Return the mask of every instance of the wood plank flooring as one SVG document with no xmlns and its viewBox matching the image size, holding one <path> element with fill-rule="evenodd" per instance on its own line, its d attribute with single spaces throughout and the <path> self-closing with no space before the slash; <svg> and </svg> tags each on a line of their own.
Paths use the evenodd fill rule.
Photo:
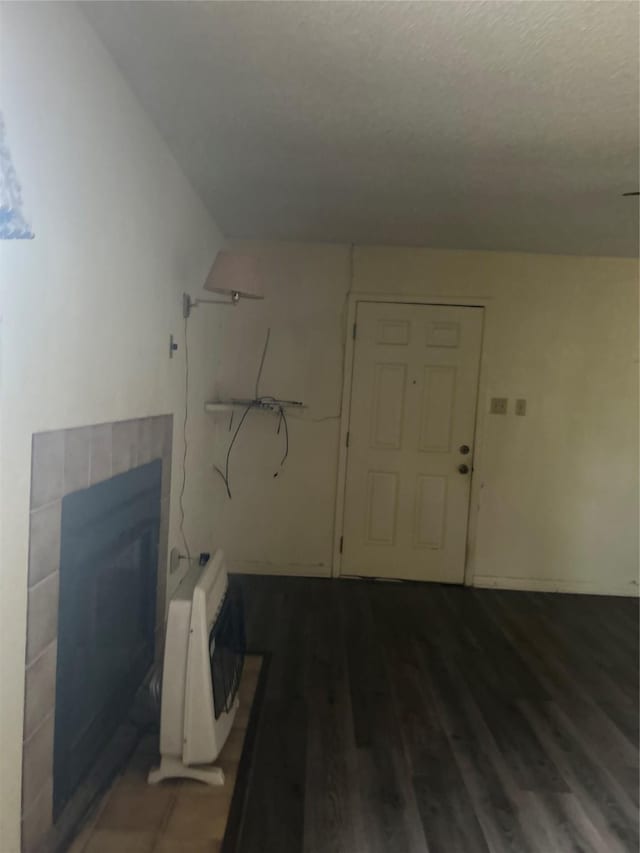
<svg viewBox="0 0 640 853">
<path fill-rule="evenodd" d="M 272 657 L 238 853 L 568 853 L 619 853 L 638 850 L 638 601 L 633 599 L 481 590 L 446 586 L 287 578 L 236 576 L 231 580 L 244 592 L 249 649 L 271 652 Z"/>
</svg>

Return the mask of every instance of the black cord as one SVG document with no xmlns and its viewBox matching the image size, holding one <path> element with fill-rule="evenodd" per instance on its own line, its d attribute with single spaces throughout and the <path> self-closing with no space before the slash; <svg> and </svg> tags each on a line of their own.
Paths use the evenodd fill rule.
<svg viewBox="0 0 640 853">
<path fill-rule="evenodd" d="M 281 427 L 284 426 L 285 449 L 280 464 L 279 470 L 273 476 L 278 476 L 288 456 L 289 450 L 289 432 L 286 414 L 283 405 L 277 403 L 274 397 L 259 397 L 259 385 L 269 344 L 271 330 L 269 326 L 267 332 L 255 383 L 255 398 L 246 407 L 234 432 L 228 447 L 225 462 L 224 472 L 218 466 L 214 466 L 214 470 L 219 474 L 225 485 L 228 497 L 232 499 L 230 484 L 230 459 L 232 450 L 249 411 L 254 408 L 269 408 L 278 412 L 279 416 L 277 434 L 280 434 Z M 233 422 L 233 412 L 229 427 L 230 430 Z"/>
<path fill-rule="evenodd" d="M 288 456 L 289 452 L 289 433 L 287 417 L 285 411 L 286 410 L 281 406 L 281 412 L 282 420 L 284 425 L 285 437 L 285 451 L 280 464 L 280 467 L 282 467 Z"/>
<path fill-rule="evenodd" d="M 283 406 L 279 406 L 279 419 L 277 431 L 278 435 L 282 424 L 284 426 L 285 448 L 283 456 L 280 463 L 280 468 L 281 470 L 288 456 L 289 450 L 289 435 L 287 417 Z M 280 471 L 277 471 L 274 475 L 275 478 L 279 475 Z"/>
<path fill-rule="evenodd" d="M 257 401 L 253 401 L 247 405 L 233 435 L 227 451 L 225 463 L 225 471 L 223 472 L 218 466 L 214 466 L 214 469 L 222 478 L 226 488 L 228 497 L 232 498 L 230 487 L 229 472 L 229 468 L 231 452 L 243 424 L 250 410 L 257 405 Z"/>
<path fill-rule="evenodd" d="M 267 351 L 269 343 L 271 330 L 270 326 L 267 330 L 267 332 L 260 363 L 256 379 L 255 386 L 255 392 L 254 396 L 257 400 L 260 397 L 259 392 L 259 385 Z"/>
</svg>

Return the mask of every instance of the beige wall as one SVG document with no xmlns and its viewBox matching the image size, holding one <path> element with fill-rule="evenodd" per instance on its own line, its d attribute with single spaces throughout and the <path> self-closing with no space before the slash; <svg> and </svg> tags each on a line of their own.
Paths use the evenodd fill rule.
<svg viewBox="0 0 640 853">
<path fill-rule="evenodd" d="M 487 298 L 476 471 L 478 501 L 473 508 L 477 523 L 470 556 L 476 584 L 632 594 L 638 590 L 638 384 L 638 267 L 635 261 L 619 259 L 356 247 L 353 262 L 352 291 L 387 294 Z M 259 254 L 269 282 L 268 298 L 249 313 L 236 310 L 222 353 L 219 387 L 229 393 L 248 394 L 267 324 L 273 328 L 261 392 L 297 397 L 310 404 L 304 418 L 319 418 L 339 409 L 345 297 L 350 283 L 348 247 L 245 244 Z M 256 414 L 234 451 L 232 472 L 236 485 L 233 502 L 226 502 L 218 485 L 216 537 L 222 542 L 233 565 L 245 571 L 278 571 L 326 575 L 330 574 L 338 436 L 336 421 L 292 424 L 289 467 L 280 479 L 271 478 L 280 448 L 267 415 Z M 509 396 L 511 409 L 506 417 L 487 416 L 489 396 Z M 221 460 L 228 436 L 226 419 L 217 415 L 217 458 Z M 512 414 L 514 397 L 526 397 L 529 411 L 523 419 Z"/>
<path fill-rule="evenodd" d="M 475 475 L 479 488 L 476 537 L 471 556 L 475 584 L 632 594 L 638 591 L 638 262 L 622 259 L 372 248 L 355 252 L 354 290 L 384 293 L 489 297 L 484 334 L 482 374 L 485 394 L 479 402 L 479 435 Z M 487 416 L 489 396 L 509 396 L 510 408 L 507 417 Z M 529 409 L 524 419 L 513 414 L 513 398 L 526 397 Z"/>
<path fill-rule="evenodd" d="M 277 416 L 265 412 L 251 411 L 234 446 L 230 469 L 232 500 L 226 498 L 223 482 L 214 474 L 217 497 L 213 513 L 215 536 L 230 557 L 232 568 L 244 571 L 259 571 L 328 576 L 331 572 L 332 544 L 344 335 L 342 321 L 346 314 L 346 295 L 349 279 L 349 251 L 347 247 L 295 244 L 243 244 L 257 255 L 266 284 L 264 302 L 243 301 L 234 309 L 225 309 L 222 345 L 215 392 L 220 397 L 252 397 L 267 328 L 272 329 L 260 385 L 260 394 L 304 401 L 306 410 L 289 414 L 290 453 L 282 472 L 275 479 L 284 447 L 283 434 L 277 435 Z M 216 431 L 216 449 L 211 464 L 223 465 L 230 435 L 228 414 L 210 415 Z"/>
<path fill-rule="evenodd" d="M 69 4 L 14 3 L 2 5 L 2 106 L 14 161 L 23 186 L 25 207 L 36 234 L 35 240 L 0 244 L 1 350 L 1 507 L 2 539 L 0 582 L 0 756 L 0 849 L 5 853 L 18 850 L 31 436 L 38 431 L 166 413 L 175 413 L 170 543 L 178 543 L 177 493 L 182 469 L 182 410 L 184 389 L 183 332 L 180 297 L 183 289 L 197 290 L 221 241 L 218 231 L 81 14 Z M 217 339 L 201 321 L 191 326 L 193 416 L 190 428 L 191 449 L 186 498 L 187 531 L 194 551 L 214 546 L 210 518 L 213 482 L 200 461 L 210 455 L 211 425 L 199 403 L 209 395 Z M 181 349 L 173 360 L 168 358 L 169 333 L 177 335 Z"/>
</svg>

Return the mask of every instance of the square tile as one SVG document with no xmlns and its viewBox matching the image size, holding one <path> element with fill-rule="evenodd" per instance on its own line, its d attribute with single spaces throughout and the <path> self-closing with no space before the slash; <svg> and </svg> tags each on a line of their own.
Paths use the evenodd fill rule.
<svg viewBox="0 0 640 853">
<path fill-rule="evenodd" d="M 225 761 L 238 762 L 241 756 L 245 735 L 245 730 L 233 727 L 229 733 L 228 737 L 220 754 L 220 759 Z"/>
<path fill-rule="evenodd" d="M 241 701 L 246 701 L 251 702 L 256 691 L 259 678 L 259 675 L 250 673 L 243 674 L 243 676 L 239 688 L 239 694 Z"/>
<path fill-rule="evenodd" d="M 224 787 L 228 794 L 232 796 L 236 784 L 239 765 L 239 761 L 219 757 L 219 759 L 216 763 L 223 769 L 225 776 L 225 783 Z"/>
<path fill-rule="evenodd" d="M 252 703 L 257 687 L 259 673 L 243 672 L 238 694 L 241 703 Z"/>
<path fill-rule="evenodd" d="M 53 752 L 54 716 L 52 712 L 41 724 L 23 745 L 22 807 L 23 813 L 27 814 L 33 806 L 44 787 L 52 777 L 53 771 Z"/>
<path fill-rule="evenodd" d="M 164 416 L 150 418 L 150 459 L 164 458 L 165 434 Z"/>
<path fill-rule="evenodd" d="M 59 431 L 34 434 L 32 441 L 31 501 L 31 508 L 35 509 L 62 497 L 64 485 L 64 431 Z"/>
<path fill-rule="evenodd" d="M 136 751 L 130 759 L 124 771 L 115 784 L 114 788 L 130 787 L 145 788 L 148 784 L 147 780 L 149 771 L 152 767 L 158 764 L 159 758 L 157 753 L 148 753 Z"/>
<path fill-rule="evenodd" d="M 251 714 L 251 703 L 241 699 L 240 701 L 240 705 L 233 720 L 233 726 L 234 730 L 238 730 L 245 731 L 249 724 L 249 718 Z"/>
<path fill-rule="evenodd" d="M 57 636 L 59 583 L 59 572 L 56 572 L 28 590 L 27 635 L 26 661 L 29 666 Z"/>
<path fill-rule="evenodd" d="M 65 430 L 64 488 L 65 495 L 78 490 L 87 488 L 89 485 L 92 427 L 84 427 Z"/>
<path fill-rule="evenodd" d="M 221 841 L 224 835 L 230 803 L 231 793 L 225 789 L 217 789 L 209 788 L 208 796 L 196 796 L 187 789 L 177 795 L 176 801 L 162 834 L 166 839 L 177 839 L 184 842 L 193 841 L 206 841 L 210 840 Z"/>
<path fill-rule="evenodd" d="M 42 843 L 52 825 L 52 814 L 53 780 L 49 778 L 37 798 L 28 811 L 23 814 L 21 825 L 22 849 L 23 853 L 42 853 Z"/>
<path fill-rule="evenodd" d="M 111 830 L 123 832 L 157 832 L 174 804 L 175 796 L 173 792 L 161 786 L 152 786 L 146 785 L 139 790 L 125 786 L 117 785 L 112 792 L 97 822 L 96 828 L 102 830 Z"/>
<path fill-rule="evenodd" d="M 251 707 L 251 703 L 241 700 L 234 719 L 233 729 L 246 730 L 248 726 Z"/>
<path fill-rule="evenodd" d="M 173 439 L 173 430 L 174 420 L 173 415 L 166 415 L 162 417 L 163 436 L 162 453 L 163 461 L 167 459 L 170 467 L 172 453 Z"/>
<path fill-rule="evenodd" d="M 24 740 L 28 740 L 47 715 L 51 713 L 55 708 L 56 675 L 57 663 L 57 644 L 54 640 L 26 670 L 25 681 Z"/>
<path fill-rule="evenodd" d="M 97 820 L 108 798 L 108 792 L 102 796 L 99 802 L 94 804 L 82 822 L 75 837 L 66 853 L 83 853 L 91 835 L 94 831 Z"/>
<path fill-rule="evenodd" d="M 79 835 L 76 836 L 72 842 L 66 853 L 84 853 L 86 846 L 93 831 L 93 826 L 89 825 L 85 825 L 81 830 Z"/>
<path fill-rule="evenodd" d="M 149 853 L 153 850 L 156 837 L 155 832 L 116 831 L 110 830 L 94 830 L 90 836 L 88 842 L 84 848 L 82 853 Z"/>
<path fill-rule="evenodd" d="M 137 466 L 138 421 L 134 420 L 120 422 L 114 423 L 112 429 L 112 476 L 123 473 Z"/>
<path fill-rule="evenodd" d="M 246 708 L 251 706 L 256 689 L 248 684 L 243 685 L 241 684 L 238 692 L 239 706 L 238 713 L 242 708 Z M 236 724 L 234 719 L 234 728 Z M 246 728 L 245 724 L 244 728 Z"/>
<path fill-rule="evenodd" d="M 220 787 L 208 785 L 197 780 L 191 779 L 182 779 L 177 782 L 180 788 L 179 793 L 188 796 L 201 796 L 206 798 L 224 801 L 230 806 L 230 804 L 236 782 L 239 763 L 237 760 L 224 758 L 222 753 L 214 763 L 224 771 L 225 777 L 224 785 Z"/>
<path fill-rule="evenodd" d="M 243 679 L 250 674 L 259 675 L 262 667 L 263 659 L 261 655 L 247 655 L 244 660 L 243 671 Z"/>
<path fill-rule="evenodd" d="M 159 735 L 156 733 L 150 733 L 141 738 L 136 749 L 136 754 L 140 754 L 152 756 L 157 756 L 159 753 Z"/>
<path fill-rule="evenodd" d="M 111 793 L 111 788 L 100 795 L 92 804 L 77 828 L 77 833 L 71 842 L 70 847 L 63 853 L 83 853 L 91 835 L 96 828 L 97 821 L 102 813 Z"/>
<path fill-rule="evenodd" d="M 160 836 L 153 849 L 153 853 L 220 853 L 221 849 L 221 842 L 210 840 L 187 842 Z"/>
<path fill-rule="evenodd" d="M 161 498 L 163 502 L 168 502 L 169 500 L 171 489 L 171 456 L 163 457 L 162 464 Z"/>
<path fill-rule="evenodd" d="M 90 485 L 100 482 L 111 477 L 112 473 L 112 424 L 102 424 L 91 427 L 90 473 Z"/>
<path fill-rule="evenodd" d="M 62 500 L 58 499 L 30 513 L 29 557 L 28 584 L 31 587 L 59 569 L 60 559 L 61 513 Z"/>
<path fill-rule="evenodd" d="M 137 421 L 137 464 L 142 465 L 148 463 L 154 458 L 153 452 L 154 442 L 154 437 L 153 432 L 155 419 L 151 418 L 142 418 Z"/>
</svg>

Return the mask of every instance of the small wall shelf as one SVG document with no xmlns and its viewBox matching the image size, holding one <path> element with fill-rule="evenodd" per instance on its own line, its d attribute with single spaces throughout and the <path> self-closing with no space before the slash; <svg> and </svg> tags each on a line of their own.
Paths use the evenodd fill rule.
<svg viewBox="0 0 640 853">
<path fill-rule="evenodd" d="M 221 402 L 215 401 L 205 403 L 205 412 L 210 413 L 223 412 L 227 411 L 231 411 L 239 405 L 231 402 Z"/>
<path fill-rule="evenodd" d="M 206 402 L 204 406 L 205 412 L 210 413 L 226 412 L 238 409 L 245 409 L 250 406 L 256 409 L 273 411 L 277 412 L 281 409 L 303 409 L 307 407 L 301 402 L 297 401 L 290 401 L 267 398 L 263 398 L 255 400 L 226 400 Z"/>
</svg>

